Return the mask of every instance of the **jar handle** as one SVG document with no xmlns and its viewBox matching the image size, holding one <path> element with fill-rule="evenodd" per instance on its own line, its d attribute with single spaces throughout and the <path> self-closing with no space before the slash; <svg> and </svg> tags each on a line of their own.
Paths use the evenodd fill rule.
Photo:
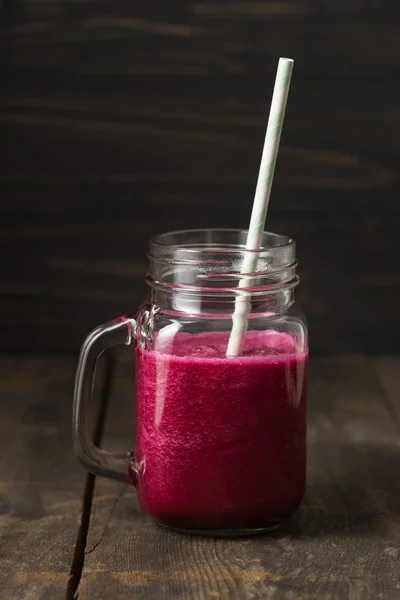
<svg viewBox="0 0 400 600">
<path fill-rule="evenodd" d="M 136 321 L 129 317 L 122 317 L 98 327 L 89 334 L 83 344 L 80 355 L 75 380 L 73 407 L 73 438 L 74 452 L 81 463 L 93 474 L 135 484 L 136 480 L 136 474 L 133 464 L 131 451 L 125 454 L 116 455 L 103 451 L 94 444 L 92 438 L 90 417 L 97 359 L 107 349 L 116 345 L 125 345 L 129 346 L 134 342 L 136 335 Z"/>
</svg>

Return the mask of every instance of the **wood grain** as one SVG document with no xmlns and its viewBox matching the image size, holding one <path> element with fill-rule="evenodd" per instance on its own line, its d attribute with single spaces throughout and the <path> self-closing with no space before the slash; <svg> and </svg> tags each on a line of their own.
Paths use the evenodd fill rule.
<svg viewBox="0 0 400 600">
<path fill-rule="evenodd" d="M 400 372 L 400 357 L 386 356 L 374 358 L 373 363 L 378 375 L 382 387 L 388 399 L 388 405 L 392 410 L 393 418 L 397 425 L 400 433 L 400 388 L 399 384 Z"/>
<path fill-rule="evenodd" d="M 312 361 L 310 390 L 308 491 L 303 505 L 297 516 L 275 535 L 239 540 L 221 540 L 185 536 L 161 529 L 140 511 L 133 490 L 105 480 L 97 480 L 84 567 L 79 590 L 79 600 L 109 598 L 205 598 L 301 598 L 305 600 L 341 600 L 348 597 L 354 600 L 397 599 L 400 592 L 400 573 L 398 567 L 400 552 L 400 517 L 398 467 L 400 455 L 399 431 L 387 406 L 387 399 L 371 362 L 361 356 L 354 355 Z M 106 432 L 107 448 L 120 452 L 130 447 L 133 435 L 132 415 L 133 369 L 130 360 L 124 360 L 116 379 Z"/>
<path fill-rule="evenodd" d="M 7 147 L 0 162 L 0 249 L 4 264 L 0 290 L 3 297 L 1 350 L 77 351 L 85 333 L 99 323 L 134 310 L 146 294 L 143 278 L 149 237 L 164 230 L 192 227 L 246 227 L 249 217 L 278 55 L 293 55 L 296 64 L 267 228 L 291 235 L 297 240 L 302 284 L 298 296 L 310 323 L 312 347 L 316 353 L 349 351 L 400 352 L 400 338 L 393 332 L 392 315 L 400 301 L 398 267 L 400 256 L 398 240 L 399 207 L 398 158 L 400 149 L 399 68 L 398 3 L 386 3 L 384 12 L 378 0 L 282 0 L 263 2 L 180 0 L 130 4 L 124 1 L 8 0 L 2 4 L 0 38 L 2 88 L 0 96 L 0 136 Z"/>
<path fill-rule="evenodd" d="M 71 423 L 72 391 L 75 359 L 44 357 L 0 358 L 0 385 L 2 400 L 0 408 L 0 598 L 18 598 L 22 600 L 60 600 L 66 598 L 67 590 L 74 582 L 81 552 L 82 520 L 86 509 L 83 505 L 86 474 L 73 455 L 71 440 Z M 99 381 L 101 390 L 101 368 Z"/>
<path fill-rule="evenodd" d="M 72 360 L 48 359 L 3 359 L 1 361 L 1 388 L 2 398 L 0 424 L 0 513 L 1 548 L 0 557 L 0 597 L 5 598 L 17 598 L 35 600 L 51 598 L 64 598 L 69 578 L 79 523 L 85 475 L 72 456 L 70 425 L 70 398 L 74 364 Z"/>
</svg>

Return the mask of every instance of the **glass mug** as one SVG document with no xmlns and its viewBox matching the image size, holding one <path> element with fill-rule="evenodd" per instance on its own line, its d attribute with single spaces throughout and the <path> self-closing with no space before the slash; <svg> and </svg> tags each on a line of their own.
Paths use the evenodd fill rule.
<svg viewBox="0 0 400 600">
<path fill-rule="evenodd" d="M 75 383 L 73 425 L 75 454 L 87 469 L 94 474 L 132 483 L 136 488 L 141 508 L 159 524 L 190 533 L 221 535 L 243 535 L 263 532 L 276 527 L 296 511 L 304 495 L 306 464 L 306 410 L 308 339 L 306 324 L 294 305 L 294 288 L 298 282 L 294 241 L 285 236 L 264 232 L 256 270 L 251 276 L 251 287 L 239 288 L 241 266 L 245 255 L 246 231 L 216 229 L 179 231 L 159 235 L 150 241 L 148 283 L 150 294 L 135 316 L 124 316 L 99 327 L 89 334 L 82 347 Z M 136 351 L 136 440 L 134 450 L 122 455 L 112 455 L 96 447 L 91 438 L 89 417 L 96 362 L 103 351 L 117 344 L 132 346 Z M 242 354 L 234 359 L 225 357 L 237 297 L 248 303 L 247 330 Z"/>
</svg>

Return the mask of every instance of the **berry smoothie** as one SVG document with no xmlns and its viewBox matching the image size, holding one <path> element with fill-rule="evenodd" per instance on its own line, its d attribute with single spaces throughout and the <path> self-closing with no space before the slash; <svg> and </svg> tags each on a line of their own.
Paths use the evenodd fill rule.
<svg viewBox="0 0 400 600">
<path fill-rule="evenodd" d="M 156 338 L 154 350 L 137 349 L 136 409 L 138 426 L 135 453 L 138 497 L 143 509 L 160 523 L 174 528 L 197 531 L 212 530 L 250 530 L 274 527 L 293 514 L 300 504 L 304 492 L 306 461 L 306 416 L 307 354 L 300 351 L 294 338 L 287 334 L 273 331 L 249 331 L 246 335 L 244 350 L 240 357 L 227 359 L 225 355 L 229 332 L 215 332 L 195 334 L 178 333 L 172 337 L 169 344 L 158 351 Z"/>
</svg>

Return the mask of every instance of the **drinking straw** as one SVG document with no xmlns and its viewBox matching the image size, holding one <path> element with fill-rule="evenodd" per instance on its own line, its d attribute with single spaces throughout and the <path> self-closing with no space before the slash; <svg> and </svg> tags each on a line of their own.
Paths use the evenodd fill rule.
<svg viewBox="0 0 400 600">
<path fill-rule="evenodd" d="M 287 58 L 280 58 L 279 61 L 264 144 L 248 233 L 246 244 L 246 250 L 240 273 L 245 276 L 240 279 L 238 288 L 247 288 L 251 286 L 252 278 L 257 267 L 258 255 L 261 245 L 277 157 L 284 118 L 290 84 L 294 61 Z M 241 354 L 247 329 L 247 318 L 250 308 L 250 298 L 248 292 L 244 291 L 238 294 L 235 300 L 235 309 L 232 316 L 233 324 L 228 344 L 226 356 L 231 359 Z"/>
</svg>

